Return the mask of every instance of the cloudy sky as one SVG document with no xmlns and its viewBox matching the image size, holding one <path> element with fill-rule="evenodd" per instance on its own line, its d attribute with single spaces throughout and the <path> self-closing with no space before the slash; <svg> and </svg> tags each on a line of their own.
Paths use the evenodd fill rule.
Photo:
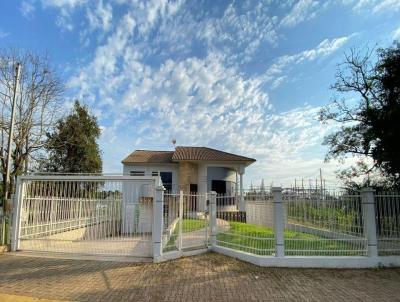
<svg viewBox="0 0 400 302">
<path fill-rule="evenodd" d="M 335 183 L 334 172 L 339 166 L 336 162 L 324 163 L 325 146 L 321 146 L 322 138 L 336 126 L 321 124 L 316 117 L 320 107 L 328 103 L 333 94 L 328 87 L 333 83 L 336 65 L 342 61 L 344 52 L 352 47 L 392 45 L 394 39 L 400 39 L 400 0 L 301 0 L 231 1 L 103 0 L 2 0 L 0 4 L 0 47 L 14 46 L 48 53 L 54 66 L 66 83 L 65 107 L 69 107 L 74 97 L 85 102 L 98 117 L 102 130 L 100 144 L 103 152 L 104 172 L 122 172 L 121 160 L 134 149 L 172 149 L 171 139 L 176 137 L 178 145 L 208 146 L 256 158 L 258 162 L 246 171 L 246 182 L 256 184 L 264 177 L 266 183 L 289 184 L 296 178 L 316 178 L 321 167 L 329 185 Z"/>
</svg>

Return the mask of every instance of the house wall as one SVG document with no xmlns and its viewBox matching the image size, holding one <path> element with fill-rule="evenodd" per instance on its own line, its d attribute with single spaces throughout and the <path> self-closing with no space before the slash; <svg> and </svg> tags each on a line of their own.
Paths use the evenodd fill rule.
<svg viewBox="0 0 400 302">
<path fill-rule="evenodd" d="M 147 175 L 151 175 L 152 172 L 172 172 L 172 189 L 174 193 L 178 192 L 179 176 L 179 165 L 177 164 L 124 164 L 123 167 L 123 174 L 125 175 L 129 175 L 131 171 L 145 171 L 146 176 Z"/>
<path fill-rule="evenodd" d="M 228 195 L 232 195 L 235 191 L 236 177 L 236 171 L 232 169 L 228 168 L 220 167 L 208 167 L 207 170 L 207 191 L 211 191 L 212 187 L 212 180 L 223 180 L 227 182 L 227 186 L 226 191 Z"/>
<path fill-rule="evenodd" d="M 190 184 L 197 184 L 198 186 L 198 165 L 193 163 L 187 162 L 180 162 L 179 165 L 179 189 L 184 191 L 185 192 L 189 192 L 190 190 Z"/>
<path fill-rule="evenodd" d="M 152 172 L 172 172 L 172 189 L 175 194 L 181 190 L 188 192 L 190 189 L 190 184 L 198 184 L 198 192 L 203 193 L 211 191 L 211 180 L 222 180 L 227 181 L 227 188 L 226 190 L 228 195 L 232 195 L 235 193 L 236 177 L 236 171 L 233 169 L 221 167 L 210 167 L 205 163 L 179 162 L 181 163 L 165 164 L 123 164 L 123 171 L 124 175 L 129 175 L 131 171 L 144 171 L 146 175 L 151 175 Z"/>
</svg>

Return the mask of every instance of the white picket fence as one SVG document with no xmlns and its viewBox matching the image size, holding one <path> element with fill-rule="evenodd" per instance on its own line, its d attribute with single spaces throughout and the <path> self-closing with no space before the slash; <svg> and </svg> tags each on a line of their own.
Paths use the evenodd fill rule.
<svg viewBox="0 0 400 302">
<path fill-rule="evenodd" d="M 94 176 L 25 176 L 18 179 L 12 234 L 12 249 L 38 252 L 141 257 L 151 258 L 155 261 L 161 261 L 199 252 L 211 250 L 242 259 L 260 265 L 268 266 L 319 267 L 373 267 L 379 265 L 400 265 L 400 195 L 395 193 L 375 194 L 373 190 L 366 189 L 354 194 L 308 191 L 300 192 L 281 188 L 259 191 L 246 191 L 243 197 L 226 195 L 189 193 L 166 193 L 159 177 L 122 176 L 118 177 Z"/>
</svg>

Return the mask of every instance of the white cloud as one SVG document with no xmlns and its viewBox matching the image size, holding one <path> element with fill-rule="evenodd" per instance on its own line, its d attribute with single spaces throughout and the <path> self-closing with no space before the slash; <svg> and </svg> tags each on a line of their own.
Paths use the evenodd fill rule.
<svg viewBox="0 0 400 302">
<path fill-rule="evenodd" d="M 330 55 L 342 47 L 352 36 L 344 36 L 346 37 L 341 37 L 330 40 L 329 39 L 325 39 L 321 42 L 313 49 L 305 50 L 299 53 L 292 55 L 286 55 L 278 58 L 275 63 L 270 66 L 267 70 L 261 77 L 262 80 L 268 82 L 272 82 L 271 88 L 273 89 L 279 86 L 284 79 L 281 75 L 285 70 L 290 68 L 294 65 L 300 64 L 306 61 L 314 61 L 314 60 L 326 57 Z"/>
<path fill-rule="evenodd" d="M 278 114 L 274 113 L 269 103 L 268 96 L 260 87 L 260 83 L 257 79 L 243 78 L 235 68 L 223 66 L 220 56 L 211 54 L 204 59 L 191 58 L 181 61 L 168 60 L 158 68 L 152 68 L 140 61 L 140 57 L 135 51 L 135 47 L 127 43 L 121 43 L 125 52 L 121 57 L 119 51 L 108 49 L 114 43 L 110 43 L 101 51 L 109 55 L 105 61 L 115 61 L 112 56 L 117 55 L 122 62 L 121 69 L 117 70 L 113 63 L 111 68 L 98 72 L 99 64 L 91 64 L 70 84 L 85 94 L 96 90 L 105 98 L 112 99 L 112 102 L 97 103 L 107 119 L 113 121 L 111 125 L 105 126 L 101 140 L 105 159 L 105 169 L 109 171 L 118 171 L 121 159 L 135 148 L 166 148 L 171 138 L 175 137 L 180 145 L 205 145 L 255 157 L 258 161 L 249 172 L 248 182 L 252 179 L 266 178 L 283 180 L 282 168 L 286 168 L 285 177 L 289 178 L 319 167 L 322 160 L 311 160 L 301 156 L 305 150 L 318 146 L 329 129 L 317 121 L 316 116 L 319 108 L 305 107 Z M 105 78 L 101 75 L 105 72 L 109 75 Z"/>
<path fill-rule="evenodd" d="M 62 8 L 74 8 L 78 6 L 82 5 L 88 1 L 86 0 L 41 0 L 43 5 L 44 6 Z"/>
<path fill-rule="evenodd" d="M 56 22 L 55 20 L 56 25 L 65 30 L 70 31 L 74 30 L 74 24 L 71 19 L 71 15 L 79 8 L 83 7 L 84 5 L 88 3 L 88 0 L 41 0 L 42 6 L 44 8 L 50 8 L 57 9 L 59 13 L 56 17 Z"/>
<path fill-rule="evenodd" d="M 94 9 L 90 8 L 87 8 L 87 16 L 89 23 L 90 30 L 101 29 L 105 32 L 107 32 L 110 28 L 112 20 L 113 13 L 112 12 L 112 6 L 108 3 L 104 5 L 102 0 L 98 1 L 95 8 Z"/>
<path fill-rule="evenodd" d="M 233 6 L 227 6 L 220 19 L 211 17 L 199 22 L 194 21 L 192 14 L 181 7 L 182 2 L 159 1 L 143 2 L 136 6 L 130 2 L 121 17 L 109 19 L 110 24 L 98 15 L 92 17 L 92 27 L 105 35 L 97 47 L 91 62 L 79 69 L 69 82 L 69 86 L 78 98 L 90 104 L 100 121 L 102 128 L 101 146 L 104 152 L 104 171 L 109 172 L 121 171 L 120 160 L 135 148 L 152 148 L 163 149 L 169 146 L 171 138 L 175 137 L 180 145 L 204 145 L 254 157 L 258 159 L 247 180 L 265 178 L 276 179 L 291 178 L 296 175 L 318 169 L 322 161 L 322 155 L 318 158 L 307 156 L 314 149 L 319 151 L 322 138 L 330 129 L 325 125 L 320 124 L 316 118 L 319 108 L 305 106 L 282 113 L 276 113 L 270 104 L 268 95 L 261 86 L 268 75 L 275 88 L 287 78 L 282 73 L 287 66 L 328 56 L 345 44 L 349 37 L 322 41 L 317 47 L 289 56 L 281 56 L 262 77 L 245 76 L 235 62 L 245 62 L 254 55 L 262 44 L 274 45 L 278 37 L 276 30 L 278 20 L 262 5 L 251 6 L 250 12 L 242 12 Z M 193 41 L 207 43 L 207 53 L 197 56 L 190 52 Z M 154 56 L 160 63 L 151 61 Z M 66 5 L 74 8 L 79 4 Z M 155 40 L 149 41 L 151 35 Z"/>
<path fill-rule="evenodd" d="M 393 33 L 393 39 L 396 40 L 400 40 L 400 27 L 396 29 Z"/>
<path fill-rule="evenodd" d="M 22 1 L 20 8 L 21 13 L 24 17 L 29 18 L 31 18 L 33 15 L 35 11 L 35 6 L 34 8 L 33 2 L 29 1 Z"/>
<path fill-rule="evenodd" d="M 5 38 L 10 35 L 8 34 L 10 33 L 3 31 L 1 28 L 0 30 L 0 39 Z"/>
<path fill-rule="evenodd" d="M 294 4 L 290 12 L 281 20 L 280 24 L 284 27 L 293 27 L 297 25 L 298 24 L 311 19 L 315 17 L 316 15 L 317 10 L 319 7 L 319 3 L 318 1 L 310 0 L 300 0 Z"/>
<path fill-rule="evenodd" d="M 400 10 L 400 1 L 396 0 L 347 0 L 343 3 L 348 4 L 352 4 L 353 6 L 353 10 L 357 11 L 358 12 L 371 12 L 375 14 L 381 13 L 385 11 L 389 11 L 396 12 Z"/>
</svg>

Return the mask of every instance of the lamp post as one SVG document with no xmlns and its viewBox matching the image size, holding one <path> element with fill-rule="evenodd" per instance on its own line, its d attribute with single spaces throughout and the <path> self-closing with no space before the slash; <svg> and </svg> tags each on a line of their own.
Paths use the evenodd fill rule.
<svg viewBox="0 0 400 302">
<path fill-rule="evenodd" d="M 18 62 L 16 65 L 16 72 L 14 86 L 13 95 L 12 106 L 11 117 L 9 134 L 8 141 L 7 165 L 6 168 L 6 185 L 4 194 L 3 207 L 3 213 L 7 212 L 6 211 L 6 202 L 8 199 L 9 190 L 10 176 L 11 155 L 12 151 L 13 136 L 15 120 L 16 102 L 16 96 L 17 94 L 20 77 L 21 68 L 21 64 Z"/>
</svg>

